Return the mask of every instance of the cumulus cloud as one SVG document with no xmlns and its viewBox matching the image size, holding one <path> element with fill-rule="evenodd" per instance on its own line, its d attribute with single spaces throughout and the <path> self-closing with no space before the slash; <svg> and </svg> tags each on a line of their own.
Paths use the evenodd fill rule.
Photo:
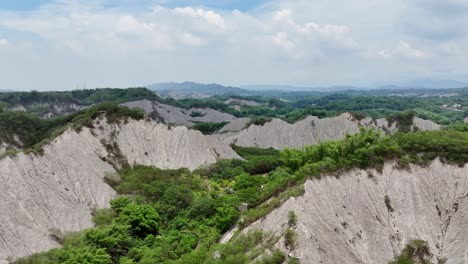
<svg viewBox="0 0 468 264">
<path fill-rule="evenodd" d="M 116 31 L 120 33 L 139 34 L 150 34 L 153 30 L 155 26 L 154 24 L 147 23 L 143 23 L 137 20 L 131 15 L 124 15 L 119 18 L 117 23 L 116 26 Z"/>
<path fill-rule="evenodd" d="M 205 10 L 200 8 L 196 9 L 195 9 L 191 7 L 185 7 L 181 8 L 175 8 L 174 11 L 175 13 L 187 16 L 194 18 L 199 18 L 216 27 L 218 30 L 223 31 L 225 30 L 225 22 L 222 16 L 219 14 L 211 10 Z"/>
<path fill-rule="evenodd" d="M 400 41 L 396 47 L 394 49 L 390 50 L 381 50 L 378 54 L 385 59 L 391 59 L 399 57 L 401 57 L 409 59 L 422 59 L 426 58 L 430 55 L 429 54 L 421 50 L 417 49 L 413 47 L 408 43 L 404 41 Z"/>
<path fill-rule="evenodd" d="M 274 15 L 274 21 L 282 25 L 287 28 L 291 31 L 299 34 L 304 37 L 309 41 L 314 38 L 326 42 L 327 45 L 331 45 L 335 48 L 352 49 L 357 47 L 357 42 L 352 38 L 351 34 L 351 30 L 349 26 L 345 25 L 328 24 L 324 25 L 320 25 L 314 22 L 308 22 L 303 24 L 297 23 L 294 19 L 293 12 L 288 9 L 278 10 Z"/>
</svg>

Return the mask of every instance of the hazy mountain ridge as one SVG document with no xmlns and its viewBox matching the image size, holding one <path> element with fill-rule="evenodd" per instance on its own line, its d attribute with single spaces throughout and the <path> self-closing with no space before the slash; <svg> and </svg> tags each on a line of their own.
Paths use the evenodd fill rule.
<svg viewBox="0 0 468 264">
<path fill-rule="evenodd" d="M 421 96 L 427 94 L 445 93 L 449 90 L 456 90 L 468 87 L 468 83 L 446 80 L 448 81 L 415 81 L 407 83 L 397 84 L 381 85 L 373 87 L 364 87 L 345 85 L 314 87 L 279 85 L 247 85 L 236 87 L 225 86 L 218 84 L 205 84 L 192 82 L 176 83 L 163 83 L 150 85 L 147 87 L 162 96 L 172 97 L 177 99 L 190 98 L 207 98 L 218 95 L 260 96 L 274 97 L 289 96 L 299 96 L 302 94 L 309 96 L 314 95 L 325 95 L 335 93 L 346 93 L 376 95 L 389 95 L 397 93 L 412 96 Z"/>
<path fill-rule="evenodd" d="M 234 95 L 247 95 L 251 94 L 251 92 L 242 88 L 225 86 L 218 84 L 204 84 L 192 82 L 184 82 L 182 83 L 160 83 L 147 86 L 150 89 L 157 92 L 159 95 L 172 97 L 177 99 L 186 98 L 205 98 L 217 95 L 233 94 Z"/>
</svg>

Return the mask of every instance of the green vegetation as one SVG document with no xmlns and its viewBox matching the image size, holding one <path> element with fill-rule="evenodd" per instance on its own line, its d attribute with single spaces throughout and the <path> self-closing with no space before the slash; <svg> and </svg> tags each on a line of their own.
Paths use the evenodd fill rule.
<svg viewBox="0 0 468 264">
<path fill-rule="evenodd" d="M 262 102 L 267 104 L 259 106 L 244 106 L 240 111 L 232 112 L 233 108 L 228 111 L 239 117 L 249 117 L 259 121 L 253 122 L 263 123 L 260 121 L 274 118 L 280 118 L 288 122 L 292 123 L 302 119 L 309 115 L 317 116 L 321 118 L 335 116 L 344 112 L 349 112 L 354 113 L 356 117 L 368 116 L 372 118 L 382 118 L 395 115 L 403 112 L 407 112 L 424 119 L 432 120 L 437 123 L 444 125 L 462 121 L 467 114 L 468 98 L 468 88 L 451 90 L 450 93 L 456 93 L 460 96 L 445 97 L 437 95 L 449 92 L 443 90 L 438 91 L 426 90 L 422 91 L 414 90 L 414 93 L 418 93 L 425 96 L 392 96 L 392 93 L 397 94 L 408 94 L 408 91 L 393 92 L 385 91 L 351 91 L 323 93 L 317 92 L 298 92 L 284 93 L 283 97 L 289 101 L 283 101 L 276 98 L 263 98 Z M 456 104 L 462 105 L 462 109 L 451 109 L 449 106 Z M 400 121 L 399 117 L 395 116 L 395 121 Z M 404 122 L 402 122 L 402 127 L 405 128 Z M 221 99 L 225 100 L 226 96 Z M 221 107 L 219 110 L 224 111 Z M 406 121 L 403 117 L 402 121 Z"/>
<path fill-rule="evenodd" d="M 58 127 L 65 122 L 62 118 L 50 119 L 46 120 L 25 112 L 13 112 L 0 110 L 0 135 L 1 141 L 5 142 L 18 148 L 25 146 L 31 146 L 45 138 L 45 135 L 53 129 Z"/>
<path fill-rule="evenodd" d="M 278 155 L 280 151 L 272 148 L 265 149 L 252 147 L 242 147 L 234 145 L 230 146 L 235 150 L 237 154 L 243 158 L 248 160 L 251 159 L 261 156 L 271 156 L 273 157 Z"/>
<path fill-rule="evenodd" d="M 202 132 L 203 134 L 208 135 L 215 133 L 227 124 L 227 122 L 216 123 L 208 122 L 195 122 L 195 125 L 191 128 L 198 130 Z"/>
<path fill-rule="evenodd" d="M 268 97 L 262 96 L 247 96 L 235 95 L 228 94 L 224 95 L 217 95 L 212 97 L 220 101 L 225 101 L 231 98 L 234 99 L 250 101 L 253 101 L 259 103 L 268 103 L 269 100 Z"/>
<path fill-rule="evenodd" d="M 209 108 L 223 112 L 231 114 L 235 116 L 240 116 L 239 112 L 225 104 L 221 101 L 219 101 L 215 99 L 184 99 L 178 100 L 171 98 L 164 98 L 159 100 L 162 102 L 173 106 L 174 106 L 186 109 L 195 108 Z"/>
<path fill-rule="evenodd" d="M 280 166 L 279 151 L 273 148 L 265 149 L 250 147 L 241 147 L 234 145 L 230 145 L 238 155 L 246 160 L 246 162 L 242 164 L 243 169 L 247 172 L 254 175 L 259 174 L 266 173 L 271 171 Z"/>
<path fill-rule="evenodd" d="M 243 160 L 222 160 L 214 164 L 202 167 L 192 172 L 186 169 L 166 170 L 143 166 L 123 166 L 118 175 L 106 175 L 104 180 L 121 195 L 111 202 L 111 208 L 93 211 L 93 217 L 96 227 L 79 233 L 63 234 L 58 230 L 51 230 L 51 235 L 64 247 L 15 261 L 18 264 L 81 263 L 97 264 L 112 263 L 128 264 L 137 263 L 270 263 L 298 263 L 298 259 L 288 258 L 273 246 L 280 238 L 267 234 L 256 232 L 236 236 L 231 242 L 222 245 L 217 243 L 223 234 L 235 224 L 242 228 L 263 217 L 292 197 L 304 194 L 303 183 L 308 179 L 355 168 L 381 168 L 386 160 L 397 160 L 402 169 L 412 164 L 426 164 L 439 156 L 445 162 L 461 165 L 468 163 L 468 125 L 461 122 L 467 110 L 452 110 L 442 105 L 468 104 L 468 89 L 460 90 L 457 97 L 401 97 L 382 94 L 352 93 L 292 95 L 285 101 L 278 98 L 242 97 L 237 98 L 262 102 L 262 106 L 244 106 L 239 112 L 223 103 L 228 97 L 176 100 L 169 98 L 161 98 L 145 88 L 123 89 L 103 89 L 62 92 L 28 92 L 0 93 L 0 140 L 18 148 L 25 148 L 27 152 L 42 153 L 42 146 L 69 128 L 77 130 L 92 126 L 97 117 L 105 116 L 108 123 L 124 122 L 128 119 L 144 119 L 143 112 L 118 106 L 122 102 L 145 99 L 154 100 L 186 109 L 208 107 L 240 117 L 252 117 L 250 124 L 262 125 L 276 117 L 292 123 L 312 114 L 321 118 L 333 116 L 343 112 L 352 112 L 357 121 L 367 116 L 375 118 L 386 117 L 399 128 L 400 133 L 385 136 L 374 130 L 363 130 L 342 140 L 327 142 L 298 149 L 276 150 L 231 146 Z M 411 263 L 424 263 L 430 254 L 426 242 L 412 241 L 392 264 Z M 50 105 L 64 103 L 90 107 L 65 116 L 43 119 L 37 116 L 50 111 Z M 288 227 L 283 234 L 285 246 L 292 251 L 297 247 L 297 216 L 292 210 L 288 215 Z M 412 120 L 414 116 L 432 120 L 449 126 L 440 131 L 411 132 Z M 109 161 L 122 165 L 126 163 L 116 144 L 103 142 L 110 154 Z M 192 128 L 211 135 L 227 123 L 200 123 Z M 22 104 L 28 112 L 15 112 L 4 110 Z M 384 196 L 384 202 L 390 213 L 394 210 L 389 196 Z M 201 117 L 201 112 L 193 111 L 190 117 Z M 239 210 L 246 205 L 248 210 Z"/>
<path fill-rule="evenodd" d="M 273 247 L 279 238 L 257 232 L 239 236 L 226 244 L 217 244 L 220 237 L 236 223 L 242 228 L 262 217 L 291 197 L 303 194 L 303 182 L 307 179 L 354 168 L 381 168 L 386 160 L 397 159 L 403 168 L 411 163 L 425 164 L 438 156 L 445 161 L 461 165 L 468 162 L 468 134 L 455 129 L 449 129 L 438 131 L 403 133 L 385 136 L 376 131 L 363 129 L 360 133 L 348 136 L 344 139 L 298 149 L 277 150 L 233 147 L 245 160 L 223 160 L 192 172 L 186 169 L 166 170 L 143 166 L 126 167 L 119 172 L 120 177 L 106 176 L 114 189 L 121 195 L 111 202 L 111 208 L 94 212 L 96 227 L 71 236 L 65 236 L 63 247 L 17 261 L 16 263 L 73 263 L 86 261 L 93 263 L 245 263 L 253 261 L 257 263 L 282 263 L 287 260 L 285 255 Z M 394 263 L 412 263 L 407 260 L 416 258 L 418 262 L 428 254 L 424 244 L 416 241 L 411 243 Z M 294 229 L 298 219 L 294 212 L 288 213 L 288 227 L 284 233 L 286 247 L 293 251 L 297 245 L 297 235 Z M 266 168 L 258 159 L 274 160 L 276 165 Z M 247 203 L 248 210 L 240 212 L 238 208 Z M 390 198 L 386 197 L 385 202 L 390 211 L 391 205 Z M 297 263 L 297 259 L 289 258 L 288 263 Z"/>
<path fill-rule="evenodd" d="M 284 235 L 285 241 L 284 239 L 285 247 L 290 250 L 294 250 L 297 246 L 297 234 L 293 229 L 289 228 L 288 227 L 284 233 Z"/>
<path fill-rule="evenodd" d="M 111 209 L 98 210 L 93 214 L 96 227 L 71 238 L 65 238 L 64 247 L 18 261 L 17 263 L 72 263 L 77 259 L 85 259 L 90 254 L 89 263 L 174 263 L 177 259 L 181 261 L 195 258 L 201 261 L 196 263 L 235 263 L 237 258 L 253 260 L 267 248 L 272 248 L 274 237 L 267 238 L 260 233 L 238 238 L 243 243 L 236 242 L 217 246 L 217 241 L 239 218 L 238 206 L 245 202 L 254 202 L 261 191 L 260 184 L 264 183 L 274 188 L 261 177 L 257 177 L 242 173 L 229 180 L 214 179 L 191 172 L 185 169 L 175 170 L 164 170 L 136 165 L 133 169 L 127 168 L 120 171 L 120 181 L 114 181 L 113 187 L 122 195 L 111 202 Z M 244 254 L 258 244 L 269 242 L 269 247 L 259 248 L 249 256 Z M 280 262 L 268 262 L 273 259 L 281 259 L 278 252 L 268 256 L 268 261 L 258 263 L 282 263 Z M 211 257 L 215 250 L 220 252 L 220 257 L 217 261 Z M 33 259 L 40 262 L 27 262 Z"/>
<path fill-rule="evenodd" d="M 391 125 L 396 122 L 396 126 L 400 132 L 410 132 L 413 124 L 413 120 L 415 116 L 415 113 L 411 111 L 406 111 L 408 112 L 404 112 L 393 114 L 387 117 L 387 119 L 390 125 Z"/>
<path fill-rule="evenodd" d="M 293 228 L 294 227 L 297 225 L 297 217 L 294 211 L 290 211 L 288 214 L 288 223 L 289 227 Z"/>
<path fill-rule="evenodd" d="M 0 93 L 0 101 L 8 106 L 22 105 L 27 108 L 28 105 L 41 104 L 53 104 L 72 103 L 80 105 L 86 105 L 97 104 L 105 102 L 121 103 L 136 100 L 148 99 L 151 100 L 157 100 L 159 97 L 151 91 L 145 88 L 130 88 L 126 89 L 108 88 L 103 88 L 101 89 L 93 89 L 53 92 L 40 92 L 36 91 L 26 92 L 14 92 Z"/>
<path fill-rule="evenodd" d="M 431 264 L 431 257 L 432 255 L 428 246 L 427 242 L 420 240 L 414 240 L 409 242 L 407 246 L 403 249 L 400 255 L 393 261 L 389 262 L 389 264 Z M 439 264 L 444 262 L 439 260 Z"/>
<path fill-rule="evenodd" d="M 190 117 L 195 117 L 193 118 L 198 117 L 202 117 L 205 115 L 203 114 L 202 113 L 197 111 L 194 111 L 190 113 Z"/>
<path fill-rule="evenodd" d="M 413 90 L 421 96 L 413 96 L 407 91 L 393 92 L 397 94 L 408 94 L 404 96 L 393 96 L 391 91 L 351 91 L 320 93 L 322 92 L 297 92 L 273 94 L 265 93 L 265 97 L 259 96 L 217 96 L 207 99 L 186 99 L 176 100 L 172 98 L 162 98 L 145 88 L 118 89 L 106 88 L 104 89 L 80 90 L 61 92 L 22 92 L 0 93 L 0 104 L 2 103 L 8 108 L 19 106 L 24 106 L 28 112 L 41 116 L 54 111 L 53 105 L 61 105 L 74 104 L 80 106 L 87 106 L 104 102 L 122 103 L 129 101 L 145 99 L 159 101 L 159 102 L 186 109 L 195 108 L 209 108 L 231 114 L 237 117 L 248 117 L 253 119 L 252 124 L 263 124 L 272 118 L 280 118 L 288 122 L 292 123 L 302 119 L 309 115 L 317 116 L 321 118 L 335 116 L 344 112 L 351 112 L 358 118 L 365 116 L 376 118 L 393 117 L 394 121 L 400 122 L 403 130 L 407 128 L 404 115 L 399 114 L 404 112 L 445 125 L 463 121 L 464 117 L 468 115 L 468 89 L 440 90 Z M 263 104 L 258 106 L 245 106 L 240 110 L 236 110 L 223 102 L 230 97 L 255 101 Z M 458 96 L 445 97 L 438 94 L 450 93 L 458 93 Z M 195 117 L 204 116 L 199 112 L 195 111 L 189 115 Z M 461 105 L 461 108 L 455 109 L 451 108 L 452 105 Z M 65 113 L 71 113 L 74 109 L 67 109 Z"/>
<path fill-rule="evenodd" d="M 97 116 L 105 115 L 108 123 L 114 123 L 125 120 L 129 118 L 138 120 L 144 118 L 144 114 L 139 110 L 134 110 L 123 107 L 113 103 L 104 103 L 92 107 L 88 109 L 79 111 L 67 116 L 44 119 L 25 112 L 7 111 L 0 110 L 0 141 L 5 142 L 19 148 L 23 148 L 35 152 L 41 152 L 42 146 L 62 133 L 69 127 L 79 130 L 82 126 L 90 127 Z"/>
<path fill-rule="evenodd" d="M 382 134 L 374 130 L 366 130 L 362 129 L 360 133 L 353 135 L 349 135 L 343 140 L 327 142 L 312 146 L 306 147 L 302 150 L 294 149 L 286 149 L 280 153 L 280 158 L 284 166 L 288 168 L 292 171 L 304 175 L 318 175 L 324 172 L 333 172 L 338 170 L 349 169 L 355 167 L 366 168 L 370 167 L 381 168 L 386 160 L 391 159 L 399 159 L 402 166 L 404 167 L 410 163 L 422 164 L 426 164 L 435 158 L 440 157 L 445 161 L 462 165 L 468 162 L 468 134 L 461 132 L 452 130 L 432 131 L 426 131 L 411 133 L 398 133 L 388 136 L 382 136 Z"/>
<path fill-rule="evenodd" d="M 314 115 L 322 118 L 336 115 L 343 112 L 352 112 L 359 115 L 365 115 L 374 118 L 381 118 L 405 111 L 412 111 L 415 115 L 424 119 L 429 119 L 444 125 L 463 120 L 463 117 L 467 115 L 468 97 L 468 89 L 436 90 L 390 91 L 381 90 L 371 91 L 317 92 L 301 92 L 265 93 L 260 96 L 244 96 L 228 95 L 218 96 L 208 99 L 187 99 L 177 100 L 170 98 L 161 98 L 146 88 L 140 88 L 118 89 L 107 88 L 103 89 L 78 90 L 62 92 L 20 92 L 0 93 L 0 103 L 4 103 L 8 107 L 13 107 L 17 105 L 24 105 L 29 112 L 41 115 L 51 110 L 49 104 L 65 104 L 88 105 L 106 102 L 120 103 L 135 100 L 145 99 L 158 101 L 175 106 L 187 109 L 194 107 L 199 108 L 210 108 L 231 114 L 237 117 L 247 117 L 259 119 L 280 118 L 290 122 L 298 121 L 308 115 Z M 239 99 L 250 100 L 263 104 L 259 106 L 243 106 L 240 112 L 223 103 L 230 97 Z M 461 104 L 463 109 L 450 109 L 453 104 Z M 445 97 L 438 94 L 456 93 L 458 96 Z M 404 96 L 393 96 L 393 94 L 407 94 Z M 194 118 L 199 113 L 194 112 Z M 410 94 L 420 94 L 415 96 Z"/>
<path fill-rule="evenodd" d="M 252 118 L 247 125 L 247 127 L 248 127 L 252 125 L 262 126 L 271 121 L 272 120 L 271 118 L 259 117 L 254 117 L 256 118 Z"/>
</svg>

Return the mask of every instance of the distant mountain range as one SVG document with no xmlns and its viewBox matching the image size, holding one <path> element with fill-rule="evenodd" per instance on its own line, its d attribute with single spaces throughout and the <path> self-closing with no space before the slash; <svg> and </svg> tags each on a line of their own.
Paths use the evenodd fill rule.
<svg viewBox="0 0 468 264">
<path fill-rule="evenodd" d="M 218 95 L 263 96 L 281 96 L 286 94 L 317 93 L 324 93 L 348 91 L 388 91 L 393 90 L 401 92 L 401 91 L 417 89 L 446 89 L 463 88 L 468 87 L 468 83 L 452 80 L 442 80 L 423 79 L 407 82 L 388 85 L 383 85 L 375 87 L 338 86 L 320 87 L 306 87 L 282 85 L 247 85 L 239 87 L 224 86 L 219 84 L 204 84 L 192 82 L 174 83 L 176 82 L 164 83 L 159 83 L 147 86 L 150 89 L 162 96 L 172 97 L 177 99 L 186 98 L 208 98 L 212 96 Z"/>
<path fill-rule="evenodd" d="M 184 98 L 207 98 L 216 95 L 232 94 L 233 95 L 251 95 L 251 91 L 244 89 L 236 87 L 230 87 L 217 84 L 203 84 L 191 82 L 187 82 L 179 83 L 169 82 L 171 83 L 160 83 L 151 85 L 147 87 L 162 96 L 167 96 L 172 97 L 177 99 Z"/>
<path fill-rule="evenodd" d="M 353 86 L 339 86 L 317 87 L 308 87 L 298 86 L 278 85 L 246 85 L 240 87 L 242 88 L 253 91 L 297 91 L 301 92 L 306 91 L 316 91 L 323 92 L 338 91 L 361 90 L 369 90 L 370 88 L 359 87 Z"/>
<path fill-rule="evenodd" d="M 316 86 L 306 87 L 302 86 L 274 85 L 246 85 L 240 87 L 249 90 L 266 90 L 289 91 L 318 91 L 322 92 L 341 91 L 354 91 L 377 90 L 381 89 L 390 90 L 417 89 L 443 89 L 464 88 L 468 87 L 468 83 L 454 80 L 444 80 L 422 79 L 404 82 L 386 85 L 379 85 L 372 87 L 364 87 L 344 85 L 338 86 Z"/>
<path fill-rule="evenodd" d="M 377 89 L 386 89 L 390 90 L 397 89 L 419 89 L 423 88 L 424 89 L 442 89 L 463 88 L 468 87 L 468 83 L 454 80 L 443 80 L 423 79 L 415 80 L 404 83 L 402 83 L 391 85 L 385 85 L 377 87 Z"/>
</svg>

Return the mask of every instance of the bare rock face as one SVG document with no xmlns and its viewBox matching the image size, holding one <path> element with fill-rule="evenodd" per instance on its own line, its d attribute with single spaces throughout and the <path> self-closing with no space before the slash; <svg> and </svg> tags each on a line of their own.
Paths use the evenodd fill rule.
<svg viewBox="0 0 468 264">
<path fill-rule="evenodd" d="M 220 159 L 229 159 L 236 158 L 241 159 L 230 147 L 217 140 L 213 140 L 200 132 L 181 126 L 171 128 L 163 124 L 145 121 L 130 121 L 124 125 L 108 125 L 101 129 L 95 129 L 94 132 L 100 140 L 115 142 L 117 143 L 121 152 L 130 164 L 138 164 L 154 166 L 160 168 L 173 169 L 185 167 L 191 169 L 195 169 L 202 165 L 214 163 Z"/>
<path fill-rule="evenodd" d="M 238 119 L 233 121 L 228 124 L 227 124 L 216 133 L 236 132 L 240 131 L 246 128 L 248 125 L 251 119 L 249 118 L 240 118 Z"/>
<path fill-rule="evenodd" d="M 121 105 L 131 108 L 138 108 L 143 110 L 155 119 L 164 123 L 188 126 L 193 126 L 195 122 L 210 122 L 214 123 L 231 122 L 237 120 L 237 118 L 229 114 L 208 108 L 192 108 L 188 110 L 173 106 L 147 100 L 140 100 L 138 101 L 128 102 Z"/>
<path fill-rule="evenodd" d="M 310 116 L 293 124 L 291 124 L 279 119 L 273 119 L 263 125 L 253 125 L 237 133 L 232 133 L 218 134 L 213 136 L 222 140 L 227 144 L 234 144 L 244 147 L 254 147 L 282 149 L 288 147 L 301 147 L 305 145 L 310 145 L 317 144 L 323 141 L 342 139 L 348 134 L 358 133 L 361 127 L 378 129 L 390 134 L 398 130 L 396 122 L 391 124 L 385 119 L 379 119 L 375 120 L 368 118 L 358 120 L 348 113 L 344 113 L 339 116 L 328 118 L 319 119 L 318 117 Z M 414 118 L 414 126 L 421 130 L 430 130 L 439 129 L 440 126 L 430 121 Z"/>
<path fill-rule="evenodd" d="M 381 173 L 358 170 L 345 173 L 339 177 L 326 177 L 305 182 L 305 195 L 297 198 L 292 198 L 263 219 L 256 222 L 245 230 L 260 229 L 273 232 L 281 236 L 287 227 L 289 211 L 294 211 L 298 220 L 295 230 L 298 235 L 298 248 L 291 253 L 300 257 L 301 263 L 322 263 L 326 264 L 345 263 L 356 264 L 369 263 L 386 264 L 401 252 L 408 242 L 416 239 L 428 241 L 434 263 L 445 258 L 447 264 L 468 263 L 468 214 L 468 165 L 461 167 L 444 164 L 436 160 L 426 167 L 413 166 L 408 170 L 397 169 L 393 163 L 387 163 Z"/>
<path fill-rule="evenodd" d="M 223 102 L 228 105 L 246 106 L 258 106 L 262 105 L 261 103 L 254 101 L 250 100 L 246 100 L 234 98 L 230 98 Z"/>
<path fill-rule="evenodd" d="M 421 130 L 440 130 L 440 128 L 441 126 L 429 120 L 426 120 L 416 117 L 413 120 L 413 127 L 418 129 Z"/>
<path fill-rule="evenodd" d="M 192 108 L 187 111 L 187 113 L 190 117 L 194 113 L 200 113 L 202 116 L 191 117 L 190 121 L 195 122 L 211 122 L 216 123 L 229 122 L 227 123 L 237 120 L 237 118 L 230 114 L 224 113 L 213 109 L 207 108 Z"/>
<path fill-rule="evenodd" d="M 112 157 L 119 156 L 127 161 L 130 165 L 137 164 L 151 165 L 162 168 L 178 168 L 185 167 L 193 169 L 201 165 L 215 162 L 219 159 L 240 158 L 230 147 L 208 138 L 199 132 L 183 127 L 171 128 L 151 121 L 134 121 L 130 120 L 125 123 L 110 125 L 104 120 L 96 121 L 93 129 L 84 128 L 79 133 L 70 129 L 44 147 L 44 155 L 21 154 L 0 159 L 0 205 L 2 209 L 0 216 L 0 264 L 10 257 L 16 258 L 47 250 L 59 246 L 57 239 L 61 232 L 77 231 L 92 227 L 91 212 L 93 208 L 105 208 L 116 194 L 104 181 L 104 176 L 108 173 L 116 173 Z"/>
<path fill-rule="evenodd" d="M 8 257 L 19 257 L 46 250 L 59 246 L 53 236 L 63 231 L 75 231 L 84 229 L 92 226 L 90 209 L 107 207 L 110 200 L 116 193 L 103 181 L 104 173 L 114 171 L 113 167 L 101 160 L 99 156 L 105 156 L 106 151 L 96 138 L 92 136 L 89 130 L 85 130 L 79 134 L 72 131 L 67 131 L 50 145 L 45 147 L 44 156 L 25 155 L 21 153 L 13 157 L 6 157 L 0 160 L 0 203 L 2 210 L 0 217 L 0 262 Z"/>
<path fill-rule="evenodd" d="M 70 114 L 80 110 L 86 109 L 90 107 L 89 105 L 83 105 L 72 103 L 44 103 L 34 102 L 36 103 L 24 104 L 17 104 L 9 108 L 9 110 L 14 111 L 21 111 L 25 112 L 32 108 L 42 108 L 48 110 L 41 116 L 44 118 L 51 118 L 56 116 L 60 116 Z"/>
</svg>

